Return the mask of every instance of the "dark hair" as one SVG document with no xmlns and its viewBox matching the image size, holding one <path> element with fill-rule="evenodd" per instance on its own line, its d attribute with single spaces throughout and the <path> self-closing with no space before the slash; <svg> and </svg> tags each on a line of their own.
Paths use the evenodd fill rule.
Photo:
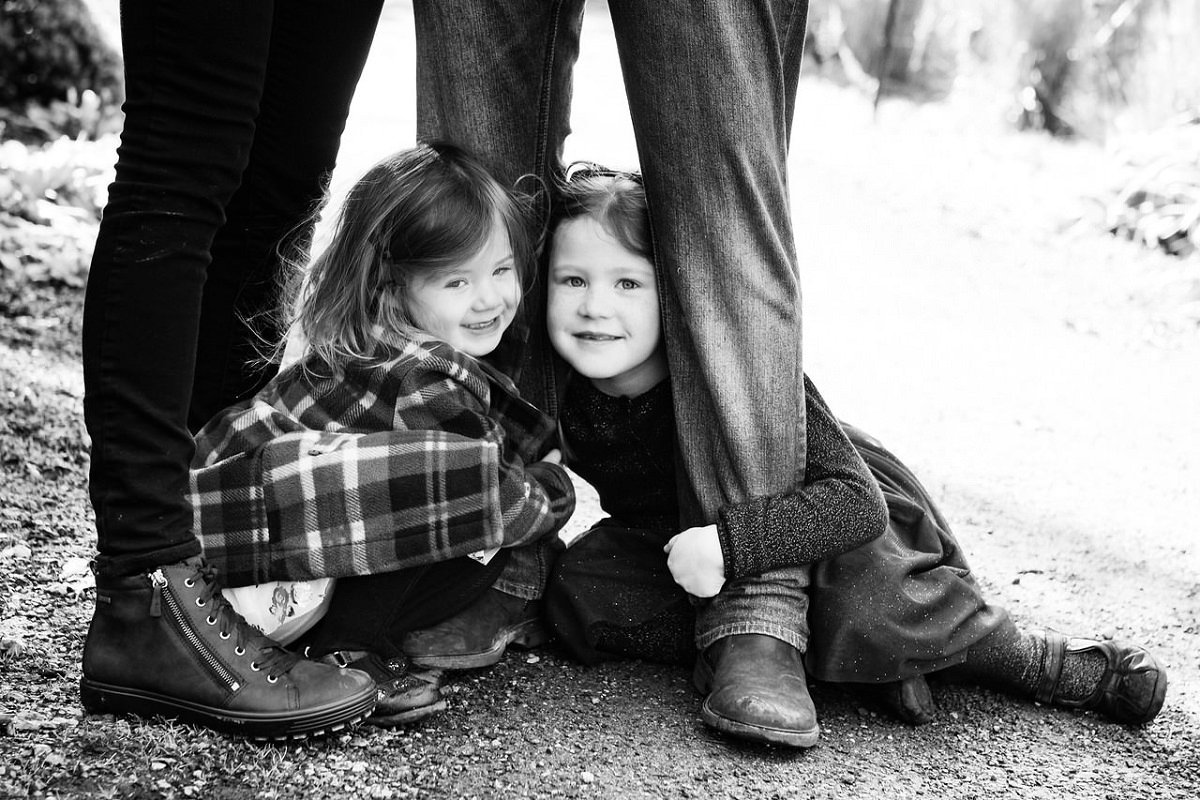
<svg viewBox="0 0 1200 800">
<path fill-rule="evenodd" d="M 407 311 L 404 295 L 413 278 L 459 265 L 480 251 L 499 223 L 506 232 L 522 285 L 528 278 L 534 256 L 528 200 L 504 188 L 479 162 L 455 145 L 431 142 L 394 154 L 369 169 L 350 190 L 335 222 L 328 247 L 301 273 L 292 290 L 294 303 L 288 326 L 299 326 L 309 353 L 333 368 L 349 362 L 384 363 L 398 356 L 405 340 L 422 336 Z M 275 352 L 281 356 L 284 343 Z"/>
<path fill-rule="evenodd" d="M 653 262 L 648 206 L 640 173 L 609 170 L 593 164 L 580 162 L 568 167 L 565 178 L 558 184 L 549 227 L 551 235 L 564 222 L 584 216 L 593 217 L 625 248 Z"/>
</svg>

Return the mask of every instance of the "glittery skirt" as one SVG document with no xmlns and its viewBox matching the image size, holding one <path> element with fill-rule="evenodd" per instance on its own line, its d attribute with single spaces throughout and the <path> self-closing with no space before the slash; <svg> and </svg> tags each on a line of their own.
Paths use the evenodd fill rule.
<svg viewBox="0 0 1200 800">
<path fill-rule="evenodd" d="M 967 651 L 1008 619 L 1005 609 L 986 603 L 953 532 L 914 473 L 872 437 L 849 426 L 843 426 L 883 490 L 890 516 L 886 533 L 863 546 L 814 565 L 810 590 L 808 670 L 815 679 L 842 682 L 886 682 L 931 672 L 962 662 Z"/>
<path fill-rule="evenodd" d="M 852 427 L 844 427 L 882 488 L 890 512 L 886 533 L 872 542 L 812 566 L 808 620 L 811 633 L 805 660 L 809 674 L 820 681 L 877 684 L 931 672 L 962 662 L 970 649 L 1008 619 L 1005 610 L 986 603 L 950 528 L 917 478 L 876 440 Z M 675 531 L 627 528 L 607 519 L 587 532 L 559 558 L 545 595 L 547 621 L 563 646 L 577 658 L 589 663 L 608 658 L 633 657 L 678 663 L 691 657 L 694 614 L 687 595 L 671 579 L 662 547 Z"/>
</svg>

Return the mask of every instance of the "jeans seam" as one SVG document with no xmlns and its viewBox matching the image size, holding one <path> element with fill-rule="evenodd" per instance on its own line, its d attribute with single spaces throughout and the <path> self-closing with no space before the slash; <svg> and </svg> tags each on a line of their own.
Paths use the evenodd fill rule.
<svg viewBox="0 0 1200 800">
<path fill-rule="evenodd" d="M 799 629 L 758 621 L 746 621 L 748 622 L 728 623 L 712 627 L 703 631 L 697 630 L 695 639 L 697 648 L 700 652 L 722 638 L 733 635 L 755 634 L 773 636 L 803 652 L 807 649 L 808 634 Z"/>
</svg>

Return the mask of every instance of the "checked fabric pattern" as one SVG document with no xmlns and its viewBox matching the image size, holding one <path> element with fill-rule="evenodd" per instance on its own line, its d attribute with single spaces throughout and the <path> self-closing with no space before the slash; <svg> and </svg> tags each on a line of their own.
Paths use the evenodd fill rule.
<svg viewBox="0 0 1200 800">
<path fill-rule="evenodd" d="M 527 544 L 557 532 L 575 509 L 571 480 L 560 466 L 537 461 L 547 448 L 555 428 L 547 417 L 519 398 L 509 378 L 445 344 L 409 342 L 386 365 L 306 372 L 294 367 L 282 372 L 255 397 L 223 411 L 198 433 L 189 486 L 195 526 L 208 560 L 218 566 L 227 586 L 235 587 L 275 580 L 305 580 L 379 573 L 463 556 L 479 550 Z"/>
</svg>

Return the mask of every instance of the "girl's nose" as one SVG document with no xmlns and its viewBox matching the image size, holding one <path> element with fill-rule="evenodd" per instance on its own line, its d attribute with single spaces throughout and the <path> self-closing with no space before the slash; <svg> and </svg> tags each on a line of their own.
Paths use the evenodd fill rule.
<svg viewBox="0 0 1200 800">
<path fill-rule="evenodd" d="M 611 299 L 605 291 L 590 286 L 586 291 L 581 302 L 580 312 L 583 316 L 591 318 L 602 318 L 611 315 Z"/>
<path fill-rule="evenodd" d="M 504 299 L 504 295 L 503 290 L 498 281 L 494 279 L 487 279 L 478 284 L 474 304 L 475 308 L 481 310 L 487 310 L 495 308 L 503 303 Z"/>
</svg>

